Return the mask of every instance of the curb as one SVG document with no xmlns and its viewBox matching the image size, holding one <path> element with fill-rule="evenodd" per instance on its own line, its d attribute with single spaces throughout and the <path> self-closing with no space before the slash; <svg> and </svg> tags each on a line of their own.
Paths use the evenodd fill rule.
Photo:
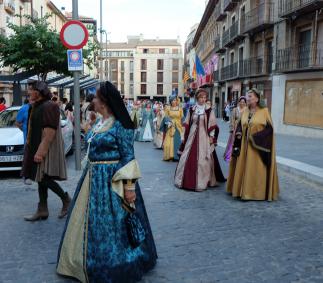
<svg viewBox="0 0 323 283">
<path fill-rule="evenodd" d="M 303 178 L 309 181 L 323 186 L 323 168 L 318 167 L 310 165 L 309 164 L 278 156 L 276 156 L 276 160 L 279 168 L 280 169 L 286 172 Z M 218 146 L 224 148 L 226 148 L 226 144 L 222 142 L 218 142 Z"/>
</svg>

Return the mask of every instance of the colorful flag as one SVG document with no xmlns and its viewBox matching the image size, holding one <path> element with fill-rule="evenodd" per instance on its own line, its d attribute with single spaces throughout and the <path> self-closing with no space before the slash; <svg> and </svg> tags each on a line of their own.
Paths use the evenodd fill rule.
<svg viewBox="0 0 323 283">
<path fill-rule="evenodd" d="M 195 60 L 196 58 L 195 63 L 196 71 L 197 75 L 201 76 L 205 76 L 205 71 L 203 66 L 197 54 L 196 55 Z"/>
<path fill-rule="evenodd" d="M 183 81 L 186 82 L 190 79 L 190 77 L 187 71 L 186 70 L 183 77 Z"/>
<path fill-rule="evenodd" d="M 192 73 L 192 77 L 195 81 L 197 78 L 196 65 L 195 61 L 194 64 Z"/>
</svg>

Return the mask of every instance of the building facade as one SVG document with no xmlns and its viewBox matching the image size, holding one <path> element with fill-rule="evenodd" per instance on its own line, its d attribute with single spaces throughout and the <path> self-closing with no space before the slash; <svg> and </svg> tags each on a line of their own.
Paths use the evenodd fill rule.
<svg viewBox="0 0 323 283">
<path fill-rule="evenodd" d="M 202 81 L 199 85 L 209 89 L 211 98 L 218 112 L 221 113 L 225 102 L 230 102 L 245 94 L 251 86 L 258 88 L 261 92 L 272 114 L 277 132 L 318 137 L 323 137 L 323 82 L 321 78 L 323 67 L 323 55 L 322 51 L 323 33 L 323 19 L 320 12 L 323 5 L 323 1 L 308 0 L 304 1 L 286 0 L 209 0 L 193 42 L 194 47 L 206 70 L 206 74 L 210 72 L 210 60 L 214 62 L 212 66 L 213 74 L 212 83 Z"/>
<path fill-rule="evenodd" d="M 129 36 L 127 43 L 109 43 L 104 49 L 103 53 L 105 79 L 109 80 L 116 85 L 123 95 L 127 98 L 136 100 L 139 99 L 149 99 L 160 100 L 166 102 L 171 94 L 175 92 L 181 96 L 183 92 L 182 73 L 183 59 L 181 46 L 179 40 L 157 39 L 153 40 L 149 39 L 145 39 L 141 36 Z"/>
</svg>

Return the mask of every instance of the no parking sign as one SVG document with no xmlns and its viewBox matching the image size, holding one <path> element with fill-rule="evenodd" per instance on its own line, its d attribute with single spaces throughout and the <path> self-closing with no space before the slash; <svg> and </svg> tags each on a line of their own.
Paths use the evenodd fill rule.
<svg viewBox="0 0 323 283">
<path fill-rule="evenodd" d="M 78 49 L 80 50 L 69 50 L 67 51 L 68 61 L 68 70 L 71 71 L 82 71 L 83 69 L 83 62 L 82 49 Z"/>
<path fill-rule="evenodd" d="M 75 20 L 73 20 L 66 23 L 62 28 L 60 34 L 60 38 L 62 42 L 69 50 L 67 51 L 68 61 L 68 71 L 83 71 L 83 62 L 82 49 L 86 44 L 88 40 L 89 36 L 88 31 L 84 25 L 85 24 Z"/>
</svg>

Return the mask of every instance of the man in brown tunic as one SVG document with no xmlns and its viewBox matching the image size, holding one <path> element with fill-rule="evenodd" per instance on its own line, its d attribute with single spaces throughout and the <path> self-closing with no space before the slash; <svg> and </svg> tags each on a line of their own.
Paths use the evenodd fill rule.
<svg viewBox="0 0 323 283">
<path fill-rule="evenodd" d="M 67 213 L 69 204 L 71 200 L 67 192 L 65 192 L 55 180 L 64 180 L 67 178 L 66 173 L 66 167 L 64 151 L 64 147 L 60 125 L 60 111 L 58 105 L 50 101 L 51 94 L 45 82 L 36 81 L 29 84 L 29 94 L 33 104 L 29 112 L 28 133 L 23 163 L 22 176 L 38 182 L 39 201 L 38 208 L 35 214 L 30 217 L 25 217 L 25 221 L 35 221 L 47 219 L 49 214 L 47 205 L 48 187 L 62 199 L 63 206 L 58 218 L 63 218 Z"/>
</svg>

